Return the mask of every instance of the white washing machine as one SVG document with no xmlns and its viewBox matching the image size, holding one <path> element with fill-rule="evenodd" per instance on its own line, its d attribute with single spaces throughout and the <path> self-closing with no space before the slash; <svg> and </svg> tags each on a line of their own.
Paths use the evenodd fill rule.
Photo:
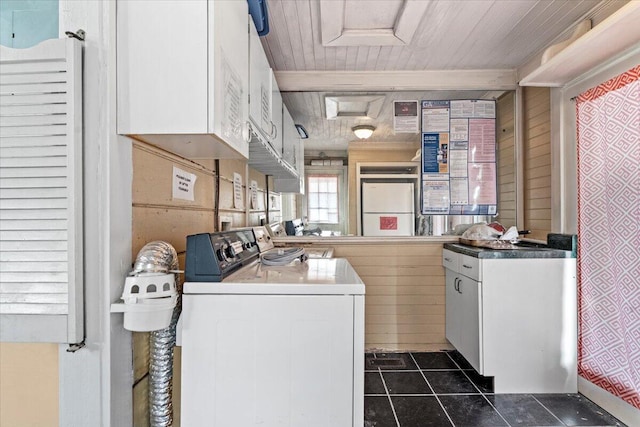
<svg viewBox="0 0 640 427">
<path fill-rule="evenodd" d="M 364 284 L 348 262 L 338 258 L 311 258 L 304 262 L 297 260 L 285 266 L 266 266 L 260 263 L 254 234 L 248 230 L 189 236 L 187 242 L 187 257 L 181 321 L 182 365 L 181 423 L 188 426 L 244 427 L 255 426 L 328 427 L 363 426 L 364 420 Z"/>
</svg>

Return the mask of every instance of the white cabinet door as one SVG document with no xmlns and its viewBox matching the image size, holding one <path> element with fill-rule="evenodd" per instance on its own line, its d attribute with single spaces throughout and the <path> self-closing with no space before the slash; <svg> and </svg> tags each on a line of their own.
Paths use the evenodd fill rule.
<svg viewBox="0 0 640 427">
<path fill-rule="evenodd" d="M 298 150 L 294 154 L 295 159 L 297 166 L 297 171 L 299 175 L 300 188 L 299 191 L 300 194 L 305 194 L 305 175 L 304 152 L 304 140 L 300 138 L 297 132 L 294 127 L 295 140 L 297 143 Z"/>
<path fill-rule="evenodd" d="M 299 136 L 292 118 L 286 106 L 283 105 L 282 133 L 283 137 L 283 160 L 288 164 L 293 167 L 298 174 L 297 178 L 284 179 L 274 178 L 274 187 L 275 191 L 287 193 L 295 193 L 304 194 L 305 189 L 304 162 L 304 150 L 303 141 Z"/>
<path fill-rule="evenodd" d="M 248 156 L 248 144 L 245 138 L 245 127 L 248 120 L 249 64 L 248 50 L 249 46 L 249 37 L 248 28 L 249 24 L 248 5 L 244 2 L 229 0 L 215 0 L 209 2 L 209 21 L 210 25 L 209 38 L 209 99 L 212 106 L 209 110 L 209 133 L 216 134 L 246 157 Z"/>
<path fill-rule="evenodd" d="M 283 107 L 283 133 L 284 137 L 283 142 L 283 160 L 295 168 L 296 167 L 295 156 L 295 151 L 294 147 L 299 139 L 294 122 L 286 106 Z"/>
<path fill-rule="evenodd" d="M 282 156 L 283 150 L 283 133 L 284 135 L 283 126 L 284 126 L 283 119 L 283 106 L 282 97 L 280 93 L 278 85 L 272 70 L 270 70 L 271 78 L 271 114 L 273 127 L 271 137 L 269 141 L 272 146 L 278 155 Z"/>
<path fill-rule="evenodd" d="M 458 275 L 458 285 L 460 305 L 460 345 L 459 350 L 467 360 L 479 373 L 483 374 L 481 347 L 482 336 L 481 321 L 481 309 L 480 305 L 482 284 L 472 279 L 462 275 Z"/>
<path fill-rule="evenodd" d="M 190 426 L 303 426 L 307 427 L 352 426 L 354 418 L 354 402 L 359 398 L 354 393 L 355 376 L 363 374 L 354 372 L 355 358 L 362 359 L 362 353 L 354 354 L 354 298 L 349 296 L 325 296 L 185 295 L 182 316 L 182 424 Z"/>
<path fill-rule="evenodd" d="M 207 133 L 208 90 L 207 2 L 165 1 L 160 2 L 119 0 L 117 6 L 117 74 L 118 134 L 162 134 Z M 188 35 L 188 43 L 185 38 L 178 35 Z"/>
<path fill-rule="evenodd" d="M 461 298 L 457 288 L 459 279 L 456 272 L 446 269 L 446 279 L 445 283 L 446 289 L 446 307 L 445 322 L 446 338 L 456 349 L 460 350 L 461 345 L 460 341 L 461 339 L 460 330 L 462 322 L 462 313 Z"/>
<path fill-rule="evenodd" d="M 446 307 L 445 322 L 446 337 L 450 342 L 478 372 L 482 373 L 482 347 L 481 342 L 482 338 L 481 317 L 481 283 L 449 269 L 446 269 Z"/>
<path fill-rule="evenodd" d="M 189 1 L 166 0 L 162 2 L 119 0 L 117 4 L 117 75 L 118 133 L 135 137 L 187 158 L 248 158 L 248 146 L 243 136 L 243 130 L 248 118 L 248 5 L 244 2 L 231 0 Z"/>
<path fill-rule="evenodd" d="M 271 113 L 272 109 L 271 70 L 265 53 L 254 25 L 249 25 L 249 61 L 250 77 L 249 115 L 253 124 L 262 132 L 264 136 L 269 137 L 273 132 Z"/>
</svg>

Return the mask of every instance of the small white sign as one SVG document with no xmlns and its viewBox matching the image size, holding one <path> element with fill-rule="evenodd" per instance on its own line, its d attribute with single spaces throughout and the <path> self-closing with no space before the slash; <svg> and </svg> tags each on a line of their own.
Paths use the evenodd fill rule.
<svg viewBox="0 0 640 427">
<path fill-rule="evenodd" d="M 172 193 L 173 199 L 179 199 L 191 201 L 194 201 L 194 190 L 197 177 L 196 175 L 185 171 L 173 166 Z"/>
<path fill-rule="evenodd" d="M 420 128 L 419 127 L 418 100 L 414 101 L 394 101 L 394 133 L 418 133 Z"/>
<path fill-rule="evenodd" d="M 242 175 L 234 171 L 233 177 L 234 195 L 234 208 L 239 209 L 244 209 L 244 201 L 242 187 L 243 180 L 242 179 Z"/>
</svg>

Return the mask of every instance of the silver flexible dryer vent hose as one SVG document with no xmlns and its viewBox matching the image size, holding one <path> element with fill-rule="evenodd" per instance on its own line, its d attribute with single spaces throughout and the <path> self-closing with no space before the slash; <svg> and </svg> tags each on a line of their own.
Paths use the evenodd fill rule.
<svg viewBox="0 0 640 427">
<path fill-rule="evenodd" d="M 173 425 L 172 388 L 173 368 L 173 350 L 176 340 L 176 326 L 181 310 L 181 292 L 178 286 L 178 299 L 169 327 L 150 333 L 149 402 L 151 427 L 169 427 Z M 151 272 L 166 272 L 179 270 L 177 252 L 171 244 L 161 241 L 154 241 L 145 245 L 138 253 L 132 275 Z M 179 283 L 177 276 L 175 284 Z"/>
</svg>

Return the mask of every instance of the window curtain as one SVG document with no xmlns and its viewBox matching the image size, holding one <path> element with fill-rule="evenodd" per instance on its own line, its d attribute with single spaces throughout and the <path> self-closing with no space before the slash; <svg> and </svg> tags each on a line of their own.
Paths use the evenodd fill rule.
<svg viewBox="0 0 640 427">
<path fill-rule="evenodd" d="M 578 196 L 578 240 L 579 244 L 578 265 L 579 293 L 579 375 L 640 409 L 640 64 L 627 72 L 585 92 L 577 98 Z"/>
</svg>

